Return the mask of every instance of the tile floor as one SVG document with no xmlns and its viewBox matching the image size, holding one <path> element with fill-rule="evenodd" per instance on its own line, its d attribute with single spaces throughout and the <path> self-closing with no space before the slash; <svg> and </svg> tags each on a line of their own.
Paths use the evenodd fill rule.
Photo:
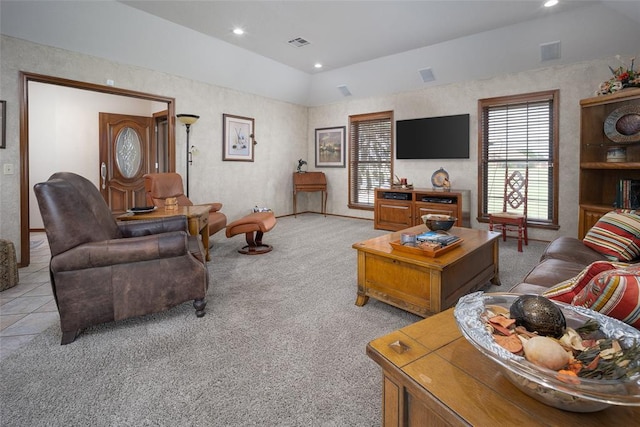
<svg viewBox="0 0 640 427">
<path fill-rule="evenodd" d="M 59 317 L 53 296 L 49 279 L 48 265 L 50 257 L 50 253 L 46 236 L 43 231 L 42 233 L 32 233 L 30 238 L 31 244 L 31 263 L 28 267 L 19 269 L 19 283 L 14 287 L 0 292 L 0 360 L 19 349 L 23 345 L 51 326 L 59 323 Z"/>
</svg>

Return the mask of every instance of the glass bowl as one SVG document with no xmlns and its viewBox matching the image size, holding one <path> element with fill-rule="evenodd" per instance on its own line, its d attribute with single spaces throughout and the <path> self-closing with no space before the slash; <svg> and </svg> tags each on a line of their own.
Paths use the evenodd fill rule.
<svg viewBox="0 0 640 427">
<path fill-rule="evenodd" d="M 497 344 L 485 326 L 485 322 L 482 318 L 486 306 L 501 306 L 508 310 L 511 305 L 520 295 L 511 293 L 485 293 L 481 291 L 460 297 L 454 310 L 456 322 L 464 337 L 484 355 L 497 364 L 507 379 L 526 394 L 545 404 L 564 410 L 576 412 L 595 412 L 612 405 L 640 406 L 640 373 L 631 378 L 618 380 L 603 380 L 580 378 L 579 384 L 573 384 L 559 380 L 557 372 L 532 364 L 523 357 L 509 352 Z M 617 338 L 623 348 L 631 347 L 636 339 L 640 343 L 640 331 L 622 322 L 588 309 L 553 301 L 562 311 L 565 316 L 568 327 L 577 328 L 590 319 L 596 320 L 600 325 L 600 329 L 608 338 Z"/>
<path fill-rule="evenodd" d="M 458 218 L 446 215 L 434 214 L 427 214 L 421 216 L 422 219 L 427 227 L 428 228 L 433 231 L 448 231 L 454 225 Z"/>
</svg>

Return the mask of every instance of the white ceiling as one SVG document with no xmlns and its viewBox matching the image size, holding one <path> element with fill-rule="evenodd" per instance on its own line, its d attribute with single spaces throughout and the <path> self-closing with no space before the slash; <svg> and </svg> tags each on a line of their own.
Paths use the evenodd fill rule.
<svg viewBox="0 0 640 427">
<path fill-rule="evenodd" d="M 337 86 L 346 85 L 355 99 L 419 89 L 426 86 L 478 79 L 561 64 L 626 55 L 640 55 L 640 0 L 613 1 L 560 0 L 560 5 L 550 9 L 542 8 L 543 0 L 403 1 L 118 1 L 0 0 L 1 34 L 168 73 L 264 96 L 305 105 L 319 105 L 343 100 Z M 560 59 L 541 61 L 540 44 L 560 42 Z M 436 81 L 424 82 L 418 72 L 425 68 L 432 68 Z M 297 36 L 311 42 L 306 47 L 293 47 L 286 43 Z M 246 34 L 238 38 L 231 31 L 235 25 L 244 27 Z M 315 61 L 325 64 L 319 71 L 312 68 Z"/>
<path fill-rule="evenodd" d="M 167 20 L 240 47 L 308 73 L 319 72 L 313 67 L 317 61 L 325 65 L 321 71 L 335 69 L 456 39 L 540 18 L 568 10 L 591 5 L 597 1 L 562 1 L 554 8 L 544 8 L 543 0 L 403 1 L 211 1 L 121 0 L 121 2 Z M 300 37 L 311 43 L 302 47 L 293 47 L 287 42 Z M 232 34 L 234 27 L 242 27 L 246 32 L 242 37 Z"/>
</svg>

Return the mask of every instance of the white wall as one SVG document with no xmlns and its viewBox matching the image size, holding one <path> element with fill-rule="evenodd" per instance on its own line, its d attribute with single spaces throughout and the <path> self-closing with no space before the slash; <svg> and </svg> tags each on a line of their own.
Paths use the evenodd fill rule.
<svg viewBox="0 0 640 427">
<path fill-rule="evenodd" d="M 221 201 L 230 220 L 238 218 L 255 205 L 272 207 L 278 216 L 292 213 L 291 175 L 300 157 L 307 160 L 312 171 L 314 163 L 314 128 L 348 126 L 348 115 L 394 109 L 396 119 L 465 113 L 471 113 L 471 159 L 463 161 L 396 161 L 394 173 L 409 178 L 416 186 L 429 187 L 431 174 L 441 166 L 449 171 L 454 187 L 472 190 L 471 214 L 473 219 L 477 214 L 476 160 L 477 99 L 560 88 L 560 229 L 558 233 L 547 230 L 531 229 L 530 238 L 550 240 L 559 234 L 576 236 L 578 209 L 577 202 L 578 174 L 579 100 L 591 96 L 600 82 L 609 78 L 608 62 L 600 60 L 542 69 L 392 95 L 345 101 L 320 107 L 309 108 L 146 69 L 116 63 L 85 55 L 2 36 L 0 40 L 0 98 L 7 101 L 7 150 L 0 150 L 0 164 L 11 163 L 19 167 L 19 126 L 20 70 L 99 84 L 113 78 L 119 87 L 176 98 L 176 112 L 197 114 L 202 117 L 192 128 L 190 142 L 199 149 L 191 173 L 191 195 L 194 202 Z M 222 117 L 223 113 L 254 117 L 257 143 L 254 162 L 222 162 Z M 1 175 L 0 238 L 13 241 L 19 253 L 19 170 L 13 175 Z M 347 168 L 326 168 L 329 191 L 328 212 L 334 214 L 372 218 L 373 212 L 347 209 Z M 177 172 L 184 174 L 185 131 L 177 125 Z M 301 210 L 308 206 L 313 210 L 317 205 L 317 194 L 309 193 L 300 196 Z M 481 226 L 473 220 L 472 226 Z"/>
<path fill-rule="evenodd" d="M 315 128 L 348 125 L 348 115 L 394 110 L 394 120 L 470 113 L 470 160 L 394 160 L 394 174 L 405 177 L 417 187 L 431 188 L 431 174 L 441 167 L 448 171 L 454 188 L 471 190 L 471 215 L 473 228 L 486 228 L 486 224 L 478 224 L 477 219 L 477 131 L 478 121 L 477 104 L 479 99 L 555 89 L 560 89 L 559 182 L 559 231 L 530 229 L 529 238 L 549 241 L 560 235 L 577 236 L 578 221 L 579 125 L 579 101 L 584 98 L 591 97 L 600 83 L 609 78 L 608 63 L 602 60 L 545 68 L 533 71 L 509 74 L 495 78 L 458 83 L 421 90 L 309 108 L 308 151 L 313 154 L 313 136 Z M 344 169 L 325 170 L 334 189 L 329 192 L 328 211 L 335 214 L 374 218 L 371 211 L 357 211 L 348 209 L 348 171 Z"/>
<path fill-rule="evenodd" d="M 92 181 L 95 185 L 99 186 L 99 112 L 144 116 L 149 117 L 155 112 L 166 110 L 167 105 L 162 103 L 47 84 L 36 82 L 29 82 L 29 180 L 31 184 L 30 193 L 30 229 L 44 228 L 32 187 L 36 183 L 45 181 L 54 173 L 60 171 L 68 171 L 77 173 Z"/>
<path fill-rule="evenodd" d="M 272 207 L 277 215 L 292 214 L 292 176 L 299 158 L 306 156 L 307 107 L 250 94 L 155 71 L 116 63 L 94 57 L 2 36 L 0 40 L 0 99 L 7 100 L 7 150 L 0 150 L 0 164 L 13 164 L 17 173 L 11 175 L 0 174 L 0 238 L 12 241 L 20 254 L 20 162 L 19 139 L 20 71 L 42 74 L 103 85 L 107 79 L 113 79 L 118 87 L 176 99 L 176 112 L 198 114 L 201 119 L 191 127 L 190 143 L 198 148 L 190 174 L 190 198 L 196 203 L 219 201 L 224 204 L 223 210 L 231 221 L 245 215 L 255 205 Z M 256 145 L 254 162 L 238 162 L 222 161 L 222 113 L 255 118 Z M 178 123 L 176 130 L 177 172 L 185 176 L 186 131 Z M 213 239 L 224 239 L 224 233 L 218 233 Z M 305 201 L 302 197 L 300 209 L 305 207 Z"/>
</svg>

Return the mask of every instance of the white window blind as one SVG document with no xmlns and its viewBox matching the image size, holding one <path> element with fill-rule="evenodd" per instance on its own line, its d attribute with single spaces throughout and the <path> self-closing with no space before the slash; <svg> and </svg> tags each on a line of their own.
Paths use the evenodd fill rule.
<svg viewBox="0 0 640 427">
<path fill-rule="evenodd" d="M 479 217 L 486 217 L 489 212 L 501 211 L 503 206 L 505 175 L 505 169 L 512 171 L 517 169 L 523 172 L 528 168 L 528 196 L 527 211 L 528 221 L 544 224 L 557 224 L 556 190 L 557 182 L 556 167 L 557 155 L 555 98 L 556 92 L 549 92 L 533 94 L 529 97 L 523 94 L 512 99 L 508 97 L 491 100 L 481 100 L 480 142 L 482 186 L 480 192 L 482 203 Z"/>
<path fill-rule="evenodd" d="M 392 132 L 393 112 L 388 112 L 350 116 L 349 137 L 350 147 L 349 154 L 349 206 L 357 208 L 373 208 L 374 202 L 374 188 L 390 184 L 392 175 Z"/>
</svg>

